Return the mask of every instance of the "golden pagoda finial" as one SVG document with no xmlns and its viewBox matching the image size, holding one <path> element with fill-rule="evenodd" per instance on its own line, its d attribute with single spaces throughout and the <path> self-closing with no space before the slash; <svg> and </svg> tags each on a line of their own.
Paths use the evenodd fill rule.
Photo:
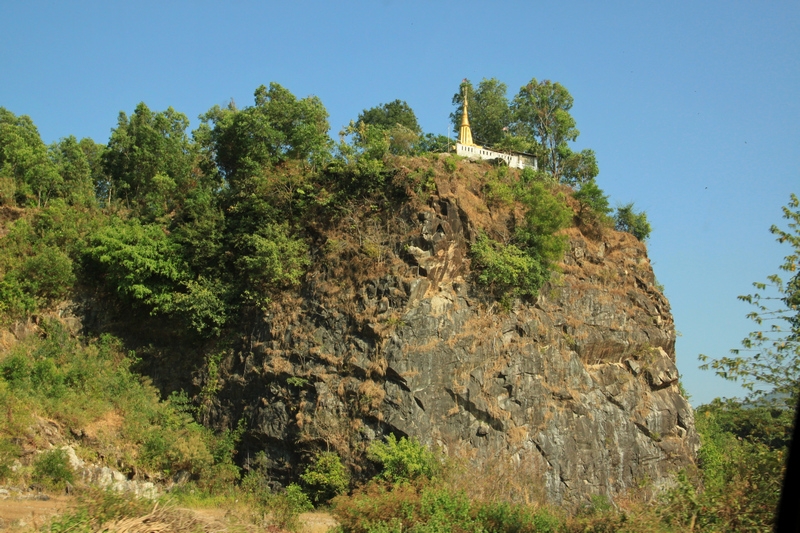
<svg viewBox="0 0 800 533">
<path fill-rule="evenodd" d="M 470 126 L 468 116 L 467 87 L 466 78 L 462 84 L 463 90 L 463 107 L 461 127 L 460 128 L 458 142 L 463 145 L 470 146 L 475 146 L 473 140 Z"/>
</svg>

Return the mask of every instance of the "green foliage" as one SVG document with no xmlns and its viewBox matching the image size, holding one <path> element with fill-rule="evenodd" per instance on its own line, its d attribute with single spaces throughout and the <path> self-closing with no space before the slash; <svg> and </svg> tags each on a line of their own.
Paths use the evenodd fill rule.
<svg viewBox="0 0 800 533">
<path fill-rule="evenodd" d="M 797 268 L 800 263 L 800 200 L 792 193 L 788 206 L 783 207 L 783 217 L 789 221 L 787 230 L 774 225 L 770 229 L 780 243 L 788 243 L 792 248 L 779 268 L 791 276 L 787 283 L 777 274 L 769 275 L 766 282 L 757 282 L 752 285 L 760 292 L 741 296 L 739 299 L 753 306 L 754 310 L 746 316 L 757 324 L 758 329 L 747 336 L 742 342 L 742 348 L 731 350 L 732 356 L 713 359 L 701 354 L 700 359 L 707 362 L 700 367 L 704 369 L 713 368 L 716 374 L 724 378 L 741 382 L 744 387 L 751 391 L 751 398 L 757 398 L 770 393 L 784 401 L 789 410 L 795 405 L 800 394 L 800 275 Z"/>
<path fill-rule="evenodd" d="M 363 110 L 356 119 L 356 123 L 363 123 L 367 125 L 372 125 L 389 130 L 398 125 L 400 125 L 418 135 L 421 131 L 415 114 L 409 105 L 404 101 L 398 99 L 388 103 L 379 105 L 372 108 Z"/>
<path fill-rule="evenodd" d="M 294 531 L 298 531 L 300 527 L 299 514 L 313 510 L 313 505 L 309 498 L 303 491 L 299 485 L 293 483 L 288 485 L 284 491 L 276 494 L 270 494 L 260 499 L 266 516 L 271 524 L 283 530 Z"/>
<path fill-rule="evenodd" d="M 584 185 L 594 180 L 599 173 L 599 169 L 594 151 L 590 149 L 585 149 L 580 152 L 572 152 L 565 144 L 559 148 L 560 152 L 560 156 L 563 160 L 563 173 L 561 178 L 562 182 L 566 183 L 572 186 L 580 185 Z"/>
<path fill-rule="evenodd" d="M 569 227 L 573 213 L 559 194 L 555 194 L 543 183 L 535 181 L 527 185 L 520 194 L 520 200 L 526 208 L 524 222 L 516 228 L 515 238 L 526 251 L 536 257 L 549 271 L 555 262 L 561 260 L 568 244 L 566 236 L 558 234 L 559 230 Z"/>
<path fill-rule="evenodd" d="M 329 127 L 327 111 L 317 97 L 311 96 L 299 100 L 289 91 L 276 83 L 270 83 L 268 88 L 262 85 L 255 90 L 255 106 L 240 110 L 232 103 L 227 108 L 214 107 L 201 117 L 205 125 L 195 134 L 203 140 L 204 149 L 233 189 L 240 189 L 242 180 L 259 174 L 266 168 L 292 159 L 312 164 L 322 163 L 328 159 L 330 142 L 327 132 Z"/>
<path fill-rule="evenodd" d="M 68 206 L 61 200 L 55 199 L 45 208 L 25 211 L 22 217 L 6 227 L 8 232 L 0 238 L 0 323 L 21 318 L 54 305 L 71 293 L 81 266 L 74 260 L 80 257 L 87 235 L 96 229 L 102 218 L 94 208 L 86 210 Z"/>
<path fill-rule="evenodd" d="M 507 132 L 512 120 L 512 114 L 506 94 L 507 90 L 507 85 L 494 78 L 489 79 L 483 78 L 479 84 L 476 90 L 468 79 L 462 82 L 459 92 L 453 96 L 452 103 L 456 108 L 450 116 L 454 130 L 457 134 L 460 129 L 463 111 L 463 103 L 464 91 L 467 95 L 469 120 L 475 142 L 488 146 L 495 146 L 502 142 L 508 136 Z"/>
<path fill-rule="evenodd" d="M 124 112 L 120 112 L 117 127 L 113 130 L 106 149 L 103 153 L 103 169 L 110 179 L 109 195 L 125 199 L 126 203 L 135 210 L 136 214 L 148 220 L 153 220 L 169 213 L 176 208 L 180 198 L 179 192 L 187 186 L 192 170 L 193 150 L 186 132 L 189 122 L 187 117 L 170 107 L 164 112 L 153 112 L 143 103 L 139 103 L 130 118 Z"/>
<path fill-rule="evenodd" d="M 564 179 L 568 167 L 574 166 L 567 163 L 573 154 L 567 147 L 567 142 L 576 140 L 579 134 L 575 121 L 569 112 L 573 104 L 573 99 L 569 92 L 560 84 L 546 80 L 539 82 L 534 78 L 527 85 L 523 86 L 513 100 L 512 109 L 515 121 L 513 128 L 517 135 L 534 141 L 543 148 L 543 156 L 540 160 L 540 166 L 552 174 L 556 180 Z M 587 152 L 584 157 L 587 164 L 577 165 L 590 168 L 595 155 Z"/>
<path fill-rule="evenodd" d="M 559 195 L 555 195 L 543 182 L 534 179 L 529 182 L 522 181 L 513 188 L 502 185 L 502 180 L 495 184 L 490 179 L 488 193 L 495 202 L 508 203 L 517 200 L 525 207 L 524 219 L 516 225 L 513 242 L 502 244 L 480 234 L 471 247 L 473 266 L 478 273 L 477 280 L 501 298 L 505 306 L 510 305 L 510 298 L 520 296 L 535 297 L 542 286 L 549 278 L 556 262 L 561 259 L 567 245 L 566 236 L 557 233 L 568 226 L 572 218 L 572 212 Z"/>
<path fill-rule="evenodd" d="M 641 241 L 645 241 L 649 236 L 651 232 L 651 227 L 647 219 L 646 213 L 643 211 L 637 213 L 634 209 L 634 204 L 630 203 L 625 205 L 617 207 L 617 211 L 614 216 L 615 224 L 615 228 L 619 231 L 624 231 L 632 234 Z"/>
<path fill-rule="evenodd" d="M 143 382 L 130 368 L 134 360 L 122 353 L 119 341 L 108 335 L 82 343 L 72 337 L 58 322 L 46 321 L 42 323 L 44 338 L 33 336 L 18 344 L 6 356 L 0 356 L 0 409 L 5 414 L 0 423 L 0 438 L 18 439 L 25 435 L 32 415 L 55 420 L 71 428 L 78 430 L 112 412 L 117 414 L 124 420 L 117 434 L 105 436 L 106 460 L 113 466 L 118 461 L 144 472 L 155 474 L 187 470 L 204 483 L 227 476 L 229 482 L 238 475 L 233 464 L 233 451 L 241 433 L 240 429 L 216 435 L 193 421 L 185 406 L 186 402 L 175 399 L 160 401 L 156 390 Z"/>
<path fill-rule="evenodd" d="M 423 484 L 419 485 L 404 484 L 392 486 L 389 490 L 383 485 L 372 483 L 360 492 L 348 498 L 342 497 L 336 498 L 333 503 L 333 512 L 340 523 L 343 531 L 349 533 L 393 532 L 409 531 L 416 532 L 475 532 L 498 531 L 520 533 L 554 533 L 558 531 L 567 531 L 565 522 L 547 509 L 502 502 L 487 502 L 471 501 L 464 492 L 445 486 Z"/>
<path fill-rule="evenodd" d="M 308 496 L 297 483 L 291 483 L 286 487 L 285 494 L 286 500 L 290 507 L 299 513 L 306 512 L 313 510 L 313 505 Z"/>
<path fill-rule="evenodd" d="M 180 260 L 180 250 L 168 237 L 160 226 L 155 224 L 142 224 L 137 218 L 126 221 L 119 219 L 112 219 L 111 223 L 92 236 L 88 256 L 99 265 L 107 283 L 121 295 L 133 302 L 146 305 L 155 312 L 163 312 L 172 310 L 174 306 L 174 293 L 183 281 L 187 281 L 188 277 L 185 266 Z"/>
<path fill-rule="evenodd" d="M 702 438 L 702 446 L 698 454 L 702 484 L 697 485 L 684 473 L 678 476 L 676 487 L 666 494 L 662 514 L 665 522 L 684 528 L 693 523 L 699 531 L 772 531 L 774 516 L 780 495 L 788 437 L 790 433 L 791 414 L 779 413 L 769 406 L 744 404 L 735 400 L 716 400 L 710 404 L 702 406 L 696 411 L 696 426 Z"/>
<path fill-rule="evenodd" d="M 402 436 L 398 441 L 393 434 L 388 434 L 385 442 L 375 441 L 370 443 L 367 454 L 369 459 L 381 464 L 383 468 L 380 477 L 392 483 L 414 481 L 420 478 L 432 479 L 440 469 L 441 465 L 434 453 L 429 450 L 415 439 L 408 439 Z"/>
<path fill-rule="evenodd" d="M 53 144 L 50 148 L 50 156 L 57 169 L 63 181 L 63 191 L 62 195 L 71 205 L 81 205 L 89 207 L 95 204 L 92 162 L 83 147 L 95 144 L 89 139 L 84 139 L 80 142 L 73 136 L 69 136 Z"/>
<path fill-rule="evenodd" d="M 74 474 L 71 468 L 67 454 L 65 450 L 59 448 L 44 452 L 38 455 L 33 463 L 33 473 L 32 477 L 33 481 L 51 489 L 63 489 L 68 483 L 71 484 L 74 480 Z"/>
<path fill-rule="evenodd" d="M 236 268 L 245 284 L 242 292 L 244 300 L 263 308 L 269 301 L 269 297 L 274 291 L 299 284 L 309 262 L 308 247 L 304 241 L 289 236 L 288 225 L 266 224 L 255 233 L 249 235 L 245 234 L 237 236 L 234 246 L 237 252 Z"/>
<path fill-rule="evenodd" d="M 611 211 L 609 205 L 608 198 L 596 183 L 594 179 L 590 179 L 582 184 L 579 189 L 573 193 L 573 197 L 579 202 L 579 209 L 577 215 L 579 221 L 585 225 L 601 223 L 608 219 L 608 215 Z"/>
<path fill-rule="evenodd" d="M 291 386 L 297 388 L 301 388 L 305 387 L 308 383 L 308 379 L 303 378 L 295 376 L 290 376 L 292 377 L 287 378 L 286 383 Z"/>
<path fill-rule="evenodd" d="M 300 476 L 306 491 L 315 503 L 325 503 L 334 497 L 345 493 L 349 486 L 350 478 L 349 473 L 335 452 L 326 451 L 316 455 L 312 462 Z"/>
<path fill-rule="evenodd" d="M 419 140 L 416 151 L 421 154 L 428 153 L 446 153 L 453 149 L 454 149 L 454 142 L 448 137 L 446 135 L 427 133 L 419 138 Z"/>
<path fill-rule="evenodd" d="M 534 257 L 512 244 L 504 245 L 492 240 L 482 233 L 471 247 L 473 262 L 473 267 L 479 271 L 478 278 L 479 282 L 487 286 L 498 295 L 525 296 L 534 296 L 538 294 L 538 290 L 547 278 L 547 271 L 545 266 Z"/>
<path fill-rule="evenodd" d="M 5 108 L 0 107 L 0 203 L 8 205 L 29 205 L 46 206 L 51 198 L 57 197 L 63 193 L 64 182 L 40 137 L 38 130 L 28 116 L 17 117 Z"/>
</svg>

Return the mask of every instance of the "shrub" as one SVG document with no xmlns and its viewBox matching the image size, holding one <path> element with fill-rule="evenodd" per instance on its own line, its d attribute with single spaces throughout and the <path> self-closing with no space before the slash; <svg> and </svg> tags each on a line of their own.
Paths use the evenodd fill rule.
<svg viewBox="0 0 800 533">
<path fill-rule="evenodd" d="M 559 194 L 554 194 L 545 184 L 533 180 L 519 195 L 521 201 L 526 208 L 524 222 L 516 228 L 515 237 L 517 243 L 531 255 L 537 257 L 541 263 L 549 269 L 553 263 L 561 260 L 568 244 L 566 236 L 558 234 L 559 231 L 569 226 L 573 216 L 573 212 L 566 204 L 563 197 Z"/>
<path fill-rule="evenodd" d="M 275 494 L 268 494 L 258 500 L 265 518 L 268 523 L 281 529 L 282 530 L 297 531 L 300 525 L 299 520 L 299 514 L 313 510 L 313 506 L 309 498 L 303 491 L 299 485 L 293 483 L 286 487 L 285 491 Z"/>
<path fill-rule="evenodd" d="M 323 452 L 318 454 L 300 477 L 305 487 L 307 492 L 315 503 L 324 503 L 338 495 L 344 494 L 348 489 L 350 478 L 347 470 L 336 453 L 332 452 Z"/>
<path fill-rule="evenodd" d="M 478 280 L 481 284 L 488 286 L 495 294 L 505 297 L 518 295 L 523 296 L 536 296 L 539 289 L 548 278 L 547 267 L 534 257 L 512 244 L 504 245 L 494 241 L 482 234 L 471 247 L 474 267 L 479 271 Z"/>
<path fill-rule="evenodd" d="M 633 202 L 625 205 L 617 207 L 617 211 L 614 217 L 615 223 L 615 228 L 619 231 L 629 232 L 641 241 L 645 241 L 649 236 L 652 230 L 645 212 L 635 212 Z"/>
<path fill-rule="evenodd" d="M 67 454 L 63 449 L 55 449 L 41 454 L 36 458 L 33 464 L 33 472 L 32 477 L 33 481 L 41 484 L 48 488 L 55 489 L 63 489 L 67 483 L 73 483 L 74 475 L 69 462 Z"/>
<path fill-rule="evenodd" d="M 410 482 L 422 477 L 430 479 L 440 470 L 440 464 L 434 454 L 415 439 L 408 439 L 404 437 L 397 440 L 394 434 L 387 435 L 386 442 L 373 441 L 368 448 L 368 459 L 379 463 L 384 467 L 379 477 L 393 483 L 400 482 Z"/>
</svg>

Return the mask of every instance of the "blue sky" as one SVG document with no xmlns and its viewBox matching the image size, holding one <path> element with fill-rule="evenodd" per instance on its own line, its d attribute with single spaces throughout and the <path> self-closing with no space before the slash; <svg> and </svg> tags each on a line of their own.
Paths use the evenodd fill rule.
<svg viewBox="0 0 800 533">
<path fill-rule="evenodd" d="M 216 104 L 251 105 L 254 88 L 275 80 L 299 97 L 316 94 L 328 108 L 333 135 L 363 109 L 399 98 L 409 103 L 426 132 L 447 133 L 451 98 L 461 79 L 497 78 L 508 84 L 510 96 L 533 77 L 561 82 L 576 99 L 572 112 L 581 134 L 574 148 L 594 148 L 600 167 L 598 182 L 615 203 L 633 201 L 647 212 L 654 229 L 648 248 L 657 278 L 666 288 L 679 332 L 678 365 L 694 405 L 740 393 L 736 386 L 697 369 L 697 354 L 726 355 L 753 327 L 743 316 L 750 310 L 735 298 L 776 270 L 789 249 L 775 243 L 768 230 L 779 218 L 791 192 L 800 193 L 800 2 L 753 2 L 594 2 L 312 1 L 280 2 L 233 1 L 35 2 L 0 2 L 0 104 L 16 114 L 30 114 L 46 143 L 71 134 L 106 142 L 120 110 L 130 113 L 140 100 L 156 111 L 171 106 L 193 119 Z"/>
</svg>

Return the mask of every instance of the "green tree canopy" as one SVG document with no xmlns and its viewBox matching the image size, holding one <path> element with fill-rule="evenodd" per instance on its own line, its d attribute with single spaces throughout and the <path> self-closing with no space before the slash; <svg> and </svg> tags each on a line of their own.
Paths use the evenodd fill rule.
<svg viewBox="0 0 800 533">
<path fill-rule="evenodd" d="M 327 111 L 318 97 L 312 96 L 298 100 L 291 92 L 276 83 L 270 83 L 269 88 L 262 85 L 255 90 L 255 106 L 240 110 L 232 103 L 224 108 L 215 106 L 201 117 L 206 126 L 195 133 L 204 139 L 205 149 L 231 187 L 237 188 L 237 182 L 261 173 L 264 169 L 289 160 L 298 160 L 314 164 L 328 159 L 331 141 L 327 133 L 329 127 Z"/>
<path fill-rule="evenodd" d="M 0 203 L 11 204 L 32 202 L 40 206 L 46 205 L 49 199 L 60 194 L 63 182 L 57 167 L 49 156 L 47 147 L 42 141 L 37 128 L 29 117 L 24 115 L 18 117 L 6 109 L 0 106 Z"/>
<path fill-rule="evenodd" d="M 421 130 L 414 112 L 410 106 L 404 101 L 398 99 L 386 104 L 381 104 L 372 108 L 363 110 L 359 115 L 356 122 L 363 122 L 366 124 L 376 126 L 387 129 L 391 129 L 398 124 L 419 135 Z"/>
<path fill-rule="evenodd" d="M 615 230 L 627 232 L 632 234 L 641 241 L 645 241 L 649 236 L 651 232 L 651 226 L 648 220 L 645 212 L 638 212 L 634 209 L 634 205 L 632 202 L 618 207 L 614 216 Z"/>
<path fill-rule="evenodd" d="M 186 132 L 189 123 L 188 118 L 171 107 L 162 112 L 153 112 L 143 103 L 139 103 L 131 117 L 120 111 L 117 127 L 113 131 L 103 156 L 104 170 L 110 178 L 110 185 L 116 192 L 116 196 L 123 198 L 140 216 L 157 217 L 174 209 L 178 191 L 185 189 L 191 174 L 194 156 L 192 146 Z"/>
<path fill-rule="evenodd" d="M 508 134 L 509 127 L 512 121 L 512 115 L 507 96 L 507 85 L 494 78 L 489 79 L 483 78 L 476 89 L 469 80 L 464 80 L 458 93 L 454 95 L 452 101 L 456 108 L 450 116 L 455 133 L 459 132 L 463 111 L 463 97 L 466 90 L 468 100 L 470 124 L 475 142 L 489 146 L 494 146 L 502 142 Z"/>
<path fill-rule="evenodd" d="M 88 156 L 81 143 L 73 136 L 68 136 L 50 146 L 50 156 L 58 171 L 63 182 L 63 194 L 71 204 L 90 205 L 94 203 L 95 197 L 94 185 L 92 178 L 92 166 Z"/>
<path fill-rule="evenodd" d="M 778 242 L 790 244 L 791 250 L 779 267 L 781 271 L 788 273 L 789 278 L 786 282 L 778 273 L 768 276 L 767 281 L 752 283 L 758 292 L 737 297 L 755 308 L 746 316 L 757 324 L 758 328 L 743 339 L 741 348 L 731 350 L 731 356 L 713 359 L 701 354 L 702 369 L 712 368 L 718 376 L 731 380 L 738 381 L 751 392 L 751 398 L 758 399 L 769 393 L 787 399 L 787 405 L 794 406 L 800 392 L 800 272 L 800 200 L 792 193 L 788 205 L 783 207 L 783 218 L 788 220 L 788 230 L 772 225 L 770 232 L 777 237 Z"/>
<path fill-rule="evenodd" d="M 514 130 L 517 135 L 534 140 L 543 148 L 544 160 L 540 162 L 541 167 L 550 172 L 558 180 L 562 179 L 566 169 L 566 163 L 572 153 L 568 148 L 567 142 L 576 140 L 579 134 L 575 121 L 569 112 L 573 104 L 573 98 L 564 86 L 547 80 L 540 82 L 533 78 L 527 85 L 523 86 L 513 100 L 512 109 L 514 116 Z"/>
</svg>

